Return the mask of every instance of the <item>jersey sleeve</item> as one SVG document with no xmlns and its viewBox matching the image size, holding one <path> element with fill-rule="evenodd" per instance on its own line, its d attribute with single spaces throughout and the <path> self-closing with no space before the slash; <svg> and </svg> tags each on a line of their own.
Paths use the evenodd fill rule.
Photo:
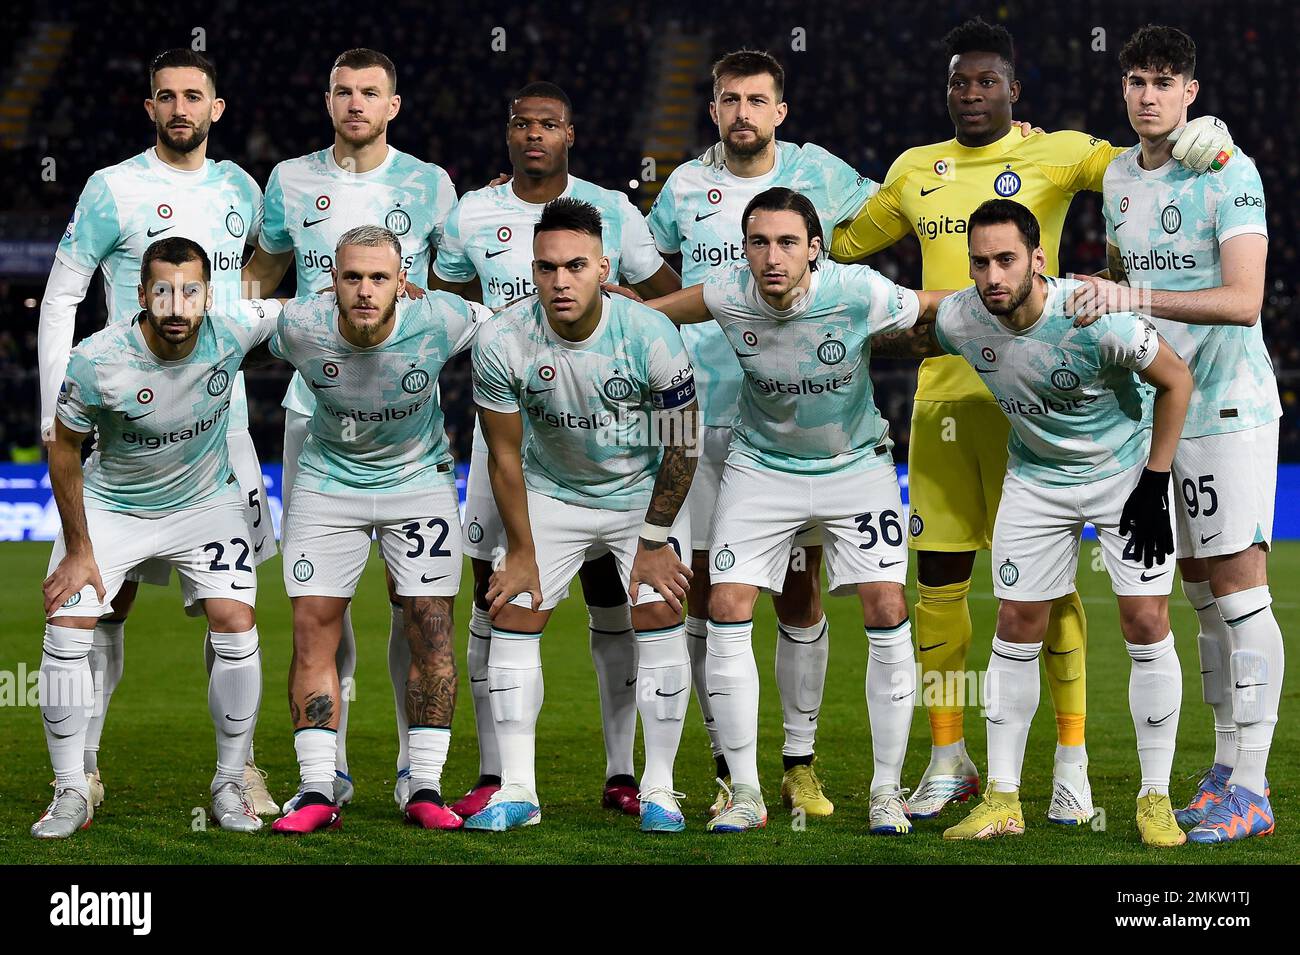
<svg viewBox="0 0 1300 955">
<path fill-rule="evenodd" d="M 69 361 L 67 371 L 56 404 L 56 416 L 68 429 L 81 433 L 87 433 L 94 430 L 102 399 L 99 391 L 95 365 L 83 354 L 75 350 Z"/>
<path fill-rule="evenodd" d="M 473 262 L 469 259 L 461 231 L 461 223 L 463 208 L 463 200 L 454 205 L 444 221 L 433 269 L 436 277 L 449 282 L 469 282 L 477 275 Z"/>
<path fill-rule="evenodd" d="M 948 333 L 954 329 L 957 313 L 955 304 L 949 304 L 951 296 L 939 304 L 934 325 L 934 338 L 944 352 L 951 355 L 960 355 L 960 351 L 950 337 Z"/>
<path fill-rule="evenodd" d="M 1218 176 L 1215 226 L 1217 242 L 1221 245 L 1229 239 L 1242 234 L 1268 235 L 1265 200 L 1262 181 L 1257 168 L 1252 161 L 1240 161 L 1247 157 L 1237 156 L 1238 161 L 1231 163 L 1221 171 L 1213 175 Z"/>
<path fill-rule="evenodd" d="M 671 410 L 689 405 L 696 397 L 693 369 L 679 331 L 674 325 L 661 315 L 655 314 L 659 334 L 651 346 L 648 357 L 648 381 L 651 391 L 653 407 L 657 410 Z"/>
<path fill-rule="evenodd" d="M 245 233 L 245 244 L 255 244 L 263 226 L 264 216 L 264 196 L 261 188 L 252 176 L 244 172 L 244 186 L 245 198 L 253 212 L 252 219 Z"/>
<path fill-rule="evenodd" d="M 1124 148 L 1112 146 L 1108 141 L 1073 130 L 1063 130 L 1044 135 L 1043 152 L 1037 164 L 1041 172 L 1062 191 L 1071 194 L 1081 191 L 1102 192 L 1105 173 L 1111 161 L 1125 152 Z"/>
<path fill-rule="evenodd" d="M 879 251 L 902 239 L 912 230 L 902 210 L 902 191 L 911 165 L 905 154 L 897 159 L 886 175 L 885 183 L 876 190 L 848 223 L 837 225 L 833 232 L 831 246 L 831 257 L 844 262 L 852 262 Z"/>
<path fill-rule="evenodd" d="M 857 172 L 852 166 L 833 154 L 823 150 L 825 157 L 826 170 L 829 187 L 829 194 L 835 205 L 833 220 L 835 224 L 851 221 L 879 189 L 879 184 Z"/>
<path fill-rule="evenodd" d="M 866 315 L 869 327 L 868 336 L 884 332 L 905 330 L 915 325 L 920 309 L 919 298 L 913 290 L 898 285 L 868 266 L 847 266 L 847 290 L 858 301 L 866 304 Z"/>
<path fill-rule="evenodd" d="M 288 232 L 285 205 L 285 199 L 280 179 L 282 166 L 277 165 L 269 177 L 262 204 L 263 212 L 257 240 L 259 246 L 265 251 L 274 255 L 282 254 L 293 250 L 292 238 Z"/>
<path fill-rule="evenodd" d="M 485 409 L 505 414 L 518 412 L 520 408 L 518 396 L 509 367 L 501 353 L 503 339 L 498 335 L 489 333 L 479 337 L 473 346 L 472 357 L 472 369 L 473 389 L 475 403 Z"/>
<path fill-rule="evenodd" d="M 246 353 L 269 341 L 276 331 L 282 307 L 277 299 L 248 299 L 238 301 L 232 310 L 237 320 L 236 324 L 241 342 Z"/>
<path fill-rule="evenodd" d="M 626 197 L 619 193 L 618 203 L 621 219 L 620 250 L 620 273 L 626 282 L 633 285 L 645 281 L 657 273 L 664 263 L 645 219 Z"/>
<path fill-rule="evenodd" d="M 450 177 L 441 167 L 433 166 L 435 172 L 433 188 L 433 208 L 431 216 L 431 230 L 428 237 L 428 241 L 431 248 L 438 250 L 443 243 L 447 220 L 458 202 L 454 185 Z"/>
<path fill-rule="evenodd" d="M 456 355 L 471 348 L 475 341 L 477 334 L 485 322 L 491 319 L 494 313 L 490 307 L 447 293 L 437 296 L 445 301 L 446 324 L 451 355 Z"/>
<path fill-rule="evenodd" d="M 674 254 L 680 251 L 682 238 L 677 219 L 676 199 L 671 176 L 656 198 L 646 219 L 647 226 L 659 251 L 664 254 Z"/>
<path fill-rule="evenodd" d="M 104 177 L 97 173 L 90 178 L 79 197 L 74 213 L 56 250 L 56 256 L 63 264 L 83 274 L 92 275 L 100 264 L 119 243 L 121 236 L 116 201 Z"/>
<path fill-rule="evenodd" d="M 296 367 L 295 352 L 301 326 L 310 321 L 313 296 L 296 298 L 285 303 L 277 317 L 273 331 L 267 341 L 268 347 L 272 354 Z"/>
<path fill-rule="evenodd" d="M 1159 350 L 1159 336 L 1153 324 L 1142 316 L 1134 313 L 1125 312 L 1108 314 L 1096 323 L 1101 332 L 1097 342 L 1103 365 L 1124 367 L 1136 371 L 1145 370 L 1155 359 Z"/>
</svg>

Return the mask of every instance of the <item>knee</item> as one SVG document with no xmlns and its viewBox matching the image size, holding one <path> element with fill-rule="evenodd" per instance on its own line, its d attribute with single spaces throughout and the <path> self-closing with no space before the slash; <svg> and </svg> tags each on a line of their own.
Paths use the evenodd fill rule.
<svg viewBox="0 0 1300 955">
<path fill-rule="evenodd" d="M 874 584 L 863 587 L 862 599 L 865 625 L 869 628 L 878 628 L 895 627 L 908 620 L 908 610 L 902 585 L 894 584 Z"/>
<path fill-rule="evenodd" d="M 999 607 L 997 622 L 997 635 L 1002 639 L 1011 642 L 1026 642 L 1030 643 L 1041 641 L 1044 636 L 1050 612 L 1050 604 L 1002 600 Z"/>
<path fill-rule="evenodd" d="M 752 618 L 756 592 L 753 588 L 733 585 L 722 585 L 711 589 L 709 600 L 709 617 L 716 622 L 744 622 Z"/>
<path fill-rule="evenodd" d="M 431 664 L 442 664 L 452 661 L 451 633 L 453 628 L 452 607 L 449 597 L 423 597 L 403 598 L 408 640 L 414 657 Z"/>
<path fill-rule="evenodd" d="M 663 601 L 654 601 L 633 607 L 631 613 L 633 629 L 640 632 L 672 628 L 682 623 L 682 617 Z"/>
<path fill-rule="evenodd" d="M 1163 603 L 1124 608 L 1121 612 L 1121 629 L 1126 642 L 1142 645 L 1155 643 L 1165 638 L 1170 632 L 1167 605 Z"/>
<path fill-rule="evenodd" d="M 255 628 L 251 627 L 241 631 L 229 632 L 214 629 L 209 631 L 209 641 L 216 656 L 229 662 L 236 662 L 250 657 L 259 650 L 259 639 Z"/>
<path fill-rule="evenodd" d="M 253 630 L 255 626 L 255 612 L 252 606 L 231 600 L 208 599 L 204 602 L 210 632 L 235 633 Z"/>
</svg>

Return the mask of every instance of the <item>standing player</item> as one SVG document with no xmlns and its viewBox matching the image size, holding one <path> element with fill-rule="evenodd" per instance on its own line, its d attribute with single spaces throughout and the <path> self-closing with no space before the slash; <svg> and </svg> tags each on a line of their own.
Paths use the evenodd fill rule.
<svg viewBox="0 0 1300 955">
<path fill-rule="evenodd" d="M 804 194 L 813 204 L 825 232 L 854 215 L 878 187 L 841 160 L 817 145 L 777 142 L 774 131 L 786 119 L 783 67 L 767 53 L 745 50 L 726 55 L 713 65 L 713 98 L 708 108 L 722 140 L 706 154 L 673 170 L 647 217 L 660 252 L 682 255 L 682 279 L 687 286 L 702 283 L 713 270 L 743 259 L 741 211 L 755 195 L 773 186 L 784 186 Z M 820 604 L 820 538 L 813 532 L 795 539 L 798 548 L 788 577 L 773 598 L 778 620 L 776 672 L 785 725 L 783 800 L 810 815 L 828 815 L 834 810 L 811 766 L 827 663 L 829 628 Z M 719 326 L 709 323 L 681 329 L 699 380 L 702 409 L 702 448 L 699 472 L 690 501 L 693 540 L 692 579 L 687 626 L 695 689 L 710 737 L 719 779 L 730 777 L 705 686 L 705 662 L 710 581 L 711 523 L 743 377 L 741 367 Z M 725 806 L 725 788 L 712 808 L 715 813 Z"/>
<path fill-rule="evenodd" d="M 297 294 L 301 297 L 330 286 L 334 247 L 345 232 L 358 226 L 383 224 L 402 241 L 402 266 L 415 282 L 425 282 L 447 215 L 455 201 L 455 190 L 445 170 L 388 146 L 386 128 L 399 112 L 402 98 L 396 93 L 396 67 L 386 55 L 370 49 L 353 49 L 338 55 L 331 69 L 325 103 L 335 132 L 333 146 L 276 165 L 267 183 L 265 220 L 254 254 L 243 273 L 251 294 L 276 289 L 292 262 L 295 266 Z M 409 787 L 404 692 L 409 661 L 401 606 L 389 578 L 391 614 L 388 656 L 396 708 L 399 751 L 397 763 L 399 807 Z M 299 458 L 317 398 L 301 375 L 295 373 L 284 400 L 285 420 L 283 503 L 288 510 Z M 353 788 L 346 755 L 347 716 L 356 661 L 355 638 L 349 612 L 344 614 L 337 673 L 345 688 L 339 700 L 337 763 L 339 805 L 350 801 Z"/>
<path fill-rule="evenodd" d="M 1001 604 L 985 684 L 989 762 L 988 783 L 982 799 L 962 822 L 944 832 L 947 839 L 983 839 L 1024 833 L 1019 793 L 1025 745 L 1040 696 L 1039 655 L 1054 601 L 1075 587 L 1080 534 L 1085 521 L 1094 524 L 1119 607 L 1120 625 L 1132 663 L 1128 692 L 1142 774 L 1137 803 L 1137 825 L 1144 844 L 1169 847 L 1186 841 L 1173 816 L 1168 790 L 1181 698 L 1181 674 L 1168 617 L 1168 595 L 1172 588 L 1173 519 L 1168 506 L 1169 473 L 1193 385 L 1185 365 L 1142 316 L 1124 311 L 1084 329 L 1075 328 L 1063 305 L 1078 282 L 1047 278 L 1038 222 L 1025 206 L 1007 199 L 983 202 L 968 220 L 970 274 L 976 285 L 952 296 L 940 306 L 936 323 L 913 337 L 914 354 L 957 354 L 977 371 L 1011 422 L 1009 461 L 993 536 L 994 591 Z M 1156 388 L 1154 408 L 1144 382 Z"/>
<path fill-rule="evenodd" d="M 1015 75 L 1013 41 L 1007 30 L 975 18 L 945 36 L 949 59 L 947 103 L 956 138 L 907 150 L 892 164 L 883 186 L 850 225 L 835 232 L 831 253 L 840 261 L 856 261 L 914 233 L 922 246 L 924 288 L 964 288 L 970 283 L 965 220 L 986 199 L 1012 197 L 1029 208 L 1042 225 L 1047 274 L 1056 274 L 1061 229 L 1074 194 L 1082 190 L 1100 191 L 1106 166 L 1122 150 L 1082 132 L 1068 131 L 1025 137 L 1013 130 L 1012 109 L 1021 92 Z M 944 702 L 928 707 L 932 744 L 931 760 L 908 803 L 913 819 L 934 817 L 952 800 L 964 801 L 979 790 L 978 772 L 965 750 L 962 701 L 956 698 L 973 631 L 967 602 L 975 551 L 989 548 L 1007 459 L 1008 421 L 978 376 L 955 355 L 927 359 L 920 369 L 909 444 L 909 546 L 918 553 L 917 641 L 922 673 L 944 673 Z M 1070 590 L 1053 607 L 1045 637 L 1044 668 L 1057 719 L 1057 745 L 1049 820 L 1062 824 L 1081 824 L 1093 816 L 1085 743 L 1085 616 L 1077 593 Z M 1232 144 L 1221 124 L 1207 116 L 1179 131 L 1175 157 L 1200 172 L 1225 159 Z"/>
<path fill-rule="evenodd" d="M 682 507 L 694 474 L 698 418 L 692 369 L 678 332 L 664 317 L 641 304 L 600 292 L 612 266 L 603 252 L 601 212 L 593 205 L 568 196 L 548 203 L 534 229 L 533 283 L 538 291 L 485 326 L 474 350 L 474 385 L 488 443 L 491 483 L 507 538 L 507 553 L 487 592 L 492 620 L 491 654 L 487 673 L 502 769 L 502 785 L 481 811 L 466 820 L 466 829 L 501 830 L 536 824 L 542 820 L 535 778 L 535 729 L 543 698 L 540 639 L 551 614 L 586 557 L 610 550 L 629 589 L 636 640 L 636 700 L 643 726 L 646 762 L 637 797 L 643 832 L 682 831 L 684 823 L 673 784 L 673 768 L 689 698 L 690 674 L 681 607 L 691 572 L 678 556 L 689 535 L 689 514 Z M 667 432 L 661 453 L 655 436 Z M 523 419 L 530 420 L 525 443 Z"/>
<path fill-rule="evenodd" d="M 458 292 L 497 309 L 537 291 L 532 281 L 533 228 L 546 203 L 563 195 L 587 202 L 599 211 L 611 272 L 649 298 L 681 288 L 677 274 L 663 262 L 642 217 L 624 195 L 569 175 L 567 158 L 575 137 L 572 107 L 567 95 L 555 84 L 535 81 L 511 97 L 506 141 L 512 168 L 511 181 L 466 193 L 449 215 L 430 281 L 431 287 Z M 638 816 L 633 760 L 636 723 L 636 646 L 625 592 L 612 553 L 584 563 L 579 574 L 589 611 L 590 647 L 598 679 L 607 762 L 603 804 Z M 475 584 L 468 653 L 468 664 L 479 745 L 480 777 L 453 809 L 467 817 L 481 810 L 500 785 L 501 770 L 489 697 L 487 674 L 491 634 L 486 597 L 493 559 L 505 551 L 506 538 L 488 478 L 487 445 L 476 421 L 464 519 L 464 550 L 470 555 Z"/>
<path fill-rule="evenodd" d="M 144 106 L 156 130 L 155 146 L 120 164 L 97 171 L 86 184 L 56 254 L 42 303 L 38 337 L 43 441 L 52 442 L 56 400 L 72 346 L 77 305 L 84 299 L 96 269 L 103 274 L 109 325 L 133 320 L 138 312 L 137 291 L 143 252 L 158 237 L 188 237 L 201 245 L 212 264 L 212 288 L 218 308 L 229 308 L 239 299 L 240 268 L 246 243 L 257 235 L 262 217 L 262 194 L 252 177 L 232 162 L 206 159 L 209 130 L 222 116 L 226 103 L 216 95 L 214 66 L 205 56 L 183 48 L 160 53 L 150 65 L 150 96 Z M 172 569 L 166 562 L 131 569 L 111 608 L 96 624 L 91 653 L 91 670 L 104 676 L 96 686 L 96 707 L 86 731 L 85 767 L 95 805 L 104 795 L 97 758 L 108 705 L 123 672 L 125 622 L 140 580 L 166 586 Z M 246 509 L 255 564 L 276 552 L 260 465 L 249 433 L 243 375 L 235 374 L 228 431 L 229 455 Z M 250 751 L 245 783 L 258 813 L 278 813 Z M 204 648 L 209 667 L 214 661 L 211 645 Z M 187 606 L 193 603 L 193 593 L 185 592 Z"/>
<path fill-rule="evenodd" d="M 866 688 L 875 772 L 870 787 L 869 823 L 872 834 L 910 833 L 900 782 L 915 699 L 915 661 L 903 588 L 907 569 L 900 496 L 887 428 L 875 405 L 868 369 L 871 336 L 910 328 L 924 311 L 930 320 L 944 292 L 914 292 L 897 286 L 869 268 L 820 261 L 824 233 L 816 209 L 807 197 L 780 186 L 755 195 L 742 214 L 745 263 L 712 271 L 703 283 L 649 304 L 678 322 L 716 321 L 744 371 L 737 418 L 714 513 L 706 689 L 733 784 L 727 807 L 709 822 L 709 831 L 729 833 L 764 827 L 767 818 L 756 763 L 759 681 L 752 648 L 752 615 L 760 588 L 778 593 L 786 580 L 788 555 L 796 533 L 810 525 L 820 528 L 826 539 L 828 576 L 832 591 L 859 595 L 869 647 Z"/>
<path fill-rule="evenodd" d="M 1265 769 L 1278 712 L 1284 664 L 1283 640 L 1271 604 L 1266 565 L 1273 520 L 1280 404 L 1277 385 L 1258 319 L 1264 293 L 1268 239 L 1263 188 L 1256 166 L 1241 153 L 1217 176 L 1195 177 L 1170 160 L 1170 134 L 1185 123 L 1187 109 L 1196 98 L 1195 47 L 1190 37 L 1171 27 L 1149 26 L 1138 31 L 1120 52 L 1128 117 L 1141 142 L 1108 166 L 1104 187 L 1110 281 L 1088 278 L 1078 297 L 1079 312 L 1089 315 L 1129 307 L 1154 316 L 1156 326 L 1192 368 L 1196 389 L 1172 469 L 1180 495 L 1178 548 L 1184 591 L 1198 617 L 1203 699 L 1213 710 L 1216 742 L 1215 759 L 1189 806 L 1176 814 L 1194 842 L 1230 841 L 1273 831 Z"/>
<path fill-rule="evenodd" d="M 491 313 L 486 307 L 443 293 L 399 301 L 406 280 L 400 239 L 382 226 L 363 226 L 345 232 L 334 252 L 333 294 L 303 296 L 286 305 L 269 350 L 294 365 L 317 394 L 284 531 L 284 580 L 293 605 L 295 647 L 288 688 L 302 783 L 291 812 L 275 822 L 274 831 L 293 834 L 338 827 L 342 818 L 335 785 L 340 689 L 336 658 L 344 615 L 369 557 L 372 533 L 376 535 L 402 607 L 411 662 L 402 687 L 407 721 L 411 792 L 403 810 L 408 820 L 433 830 L 459 828 L 462 820 L 442 803 L 441 774 L 449 746 L 457 680 L 452 641 L 452 605 L 459 586 L 462 562 L 454 472 L 436 389 L 439 373 L 449 358 L 470 346 L 477 322 Z"/>
<path fill-rule="evenodd" d="M 211 784 L 211 816 L 221 828 L 251 833 L 262 826 L 243 789 L 246 762 L 261 701 L 261 663 L 254 609 L 257 582 L 243 499 L 229 457 L 226 431 L 235 405 L 234 380 L 248 351 L 269 339 L 279 307 L 275 302 L 240 303 L 233 295 L 227 307 L 215 306 L 211 264 L 201 244 L 177 235 L 155 241 L 144 250 L 138 276 L 136 316 L 92 334 L 73 350 L 56 408 L 55 439 L 51 447 L 50 476 L 62 523 L 44 589 L 47 620 L 41 661 L 42 717 L 56 780 L 54 801 L 30 831 L 37 838 L 64 838 L 89 825 L 94 811 L 83 755 L 93 699 L 92 634 L 133 567 L 153 558 L 175 567 L 187 590 L 209 619 L 207 639 L 213 651 L 208 697 L 217 740 L 217 770 Z M 98 450 L 83 474 L 79 449 L 91 431 L 98 433 Z"/>
</svg>

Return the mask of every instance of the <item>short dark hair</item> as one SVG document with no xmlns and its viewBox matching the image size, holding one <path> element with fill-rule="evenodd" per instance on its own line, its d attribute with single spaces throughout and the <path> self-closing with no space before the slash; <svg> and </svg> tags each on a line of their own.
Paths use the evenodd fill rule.
<svg viewBox="0 0 1300 955">
<path fill-rule="evenodd" d="M 1014 43 L 1012 35 L 1007 28 L 999 24 L 991 24 L 976 16 L 954 28 L 945 35 L 943 41 L 949 62 L 955 56 L 970 52 L 995 53 L 1004 63 L 1009 81 L 1014 79 Z"/>
<path fill-rule="evenodd" d="M 150 266 L 152 262 L 159 261 L 174 265 L 180 265 L 186 262 L 197 260 L 202 263 L 204 281 L 210 281 L 211 275 L 210 260 L 202 246 L 189 238 L 174 236 L 157 240 L 147 247 L 142 258 L 141 267 L 141 285 L 147 285 L 150 277 Z"/>
<path fill-rule="evenodd" d="M 1194 76 L 1196 61 L 1196 47 L 1191 38 L 1185 33 L 1173 27 L 1149 24 L 1136 31 L 1120 50 L 1119 61 L 1124 77 L 1137 68 L 1159 72 L 1166 70 L 1173 74 L 1183 75 L 1189 82 Z"/>
<path fill-rule="evenodd" d="M 967 222 L 967 236 L 968 248 L 974 229 L 978 226 L 1000 224 L 1010 222 L 1015 224 L 1027 247 L 1031 252 L 1041 244 L 1041 236 L 1039 222 L 1031 211 L 1025 206 L 1013 200 L 1005 199 L 992 199 L 984 202 L 972 213 Z"/>
<path fill-rule="evenodd" d="M 534 229 L 534 235 L 549 231 L 574 231 L 591 235 L 598 239 L 602 238 L 602 219 L 599 210 L 592 204 L 570 197 L 561 197 L 547 203 Z"/>
<path fill-rule="evenodd" d="M 384 54 L 375 50 L 367 48 L 354 48 L 341 53 L 334 62 L 331 68 L 331 73 L 335 70 L 342 68 L 357 70 L 375 67 L 383 69 L 389 81 L 391 93 L 395 93 L 397 88 L 397 74 L 395 65 L 391 59 Z"/>
<path fill-rule="evenodd" d="M 214 92 L 216 88 L 216 69 L 212 61 L 202 54 L 189 48 L 176 48 L 161 52 L 151 61 L 149 69 L 150 96 L 154 94 L 156 74 L 166 68 L 193 68 L 202 71 L 208 78 Z"/>
<path fill-rule="evenodd" d="M 509 115 L 513 115 L 515 104 L 521 99 L 529 97 L 554 100 L 563 104 L 567 121 L 573 123 L 573 109 L 570 99 L 563 89 L 553 83 L 545 81 L 536 81 L 527 84 L 511 96 L 509 100 Z"/>
<path fill-rule="evenodd" d="M 766 73 L 772 76 L 778 102 L 783 98 L 785 71 L 775 57 L 765 51 L 745 49 L 725 54 L 712 66 L 713 93 L 716 98 L 721 86 L 722 79 L 727 76 L 749 77 Z"/>
<path fill-rule="evenodd" d="M 752 214 L 758 211 L 792 211 L 797 213 L 804 219 L 810 244 L 814 237 L 822 240 L 823 247 L 825 243 L 822 226 L 813 203 L 805 195 L 785 187 L 772 187 L 754 196 L 746 206 L 742 215 L 742 239 L 747 240 L 749 222 Z M 815 270 L 818 263 L 814 260 L 810 267 Z"/>
</svg>

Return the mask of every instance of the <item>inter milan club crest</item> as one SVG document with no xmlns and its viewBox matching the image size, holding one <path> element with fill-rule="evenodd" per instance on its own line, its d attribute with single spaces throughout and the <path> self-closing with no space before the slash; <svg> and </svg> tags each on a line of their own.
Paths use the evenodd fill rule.
<svg viewBox="0 0 1300 955">
<path fill-rule="evenodd" d="M 1168 234 L 1173 234 L 1179 231 L 1181 224 L 1181 214 L 1178 208 L 1173 205 L 1169 205 L 1162 210 L 1161 217 L 1161 224 L 1164 231 Z"/>
<path fill-rule="evenodd" d="M 215 397 L 219 396 L 225 392 L 229 382 L 229 374 L 223 369 L 218 369 L 209 377 L 206 387 L 207 392 L 210 396 Z"/>
<path fill-rule="evenodd" d="M 1010 587 L 1015 585 L 1019 578 L 1019 571 L 1016 565 L 1008 558 L 998 569 L 998 574 L 1001 581 L 1005 586 Z"/>
<path fill-rule="evenodd" d="M 467 533 L 468 539 L 472 544 L 478 544 L 483 540 L 484 532 L 482 525 L 476 520 L 470 523 Z"/>
<path fill-rule="evenodd" d="M 1069 369 L 1061 368 L 1052 372 L 1051 377 L 1051 382 L 1054 388 L 1063 391 L 1070 391 L 1078 388 L 1081 382 L 1079 376 Z"/>
<path fill-rule="evenodd" d="M 409 215 L 398 207 L 386 214 L 385 222 L 385 227 L 395 234 L 399 236 L 407 234 L 410 230 L 411 226 L 411 220 Z"/>
<path fill-rule="evenodd" d="M 310 580 L 314 573 L 314 567 L 310 560 L 304 557 L 294 563 L 292 570 L 295 580 L 301 583 Z"/>
<path fill-rule="evenodd" d="M 909 524 L 909 532 L 912 537 L 918 537 L 922 534 L 924 527 L 924 523 L 921 517 L 918 513 L 913 512 L 910 517 Z"/>
<path fill-rule="evenodd" d="M 1004 198 L 1008 198 L 1018 193 L 1022 184 L 1021 177 L 1008 167 L 996 177 L 994 184 L 994 190 L 997 195 Z"/>
<path fill-rule="evenodd" d="M 605 382 L 603 390 L 606 396 L 612 401 L 623 401 L 630 397 L 633 391 L 632 383 L 626 378 L 619 376 L 615 376 Z"/>
<path fill-rule="evenodd" d="M 232 237 L 238 238 L 243 236 L 245 231 L 245 224 L 241 215 L 236 211 L 232 211 L 227 214 L 225 221 L 226 228 Z"/>
<path fill-rule="evenodd" d="M 735 564 L 735 555 L 730 549 L 725 547 L 716 554 L 714 561 L 715 568 L 720 571 L 725 571 L 730 569 Z"/>
<path fill-rule="evenodd" d="M 424 370 L 416 369 L 405 374 L 402 380 L 401 384 L 404 391 L 411 394 L 415 394 L 425 389 L 429 383 L 429 375 Z"/>
<path fill-rule="evenodd" d="M 825 365 L 836 365 L 846 357 L 846 348 L 840 340 L 828 340 L 823 342 L 818 346 L 817 353 L 818 357 Z"/>
</svg>

